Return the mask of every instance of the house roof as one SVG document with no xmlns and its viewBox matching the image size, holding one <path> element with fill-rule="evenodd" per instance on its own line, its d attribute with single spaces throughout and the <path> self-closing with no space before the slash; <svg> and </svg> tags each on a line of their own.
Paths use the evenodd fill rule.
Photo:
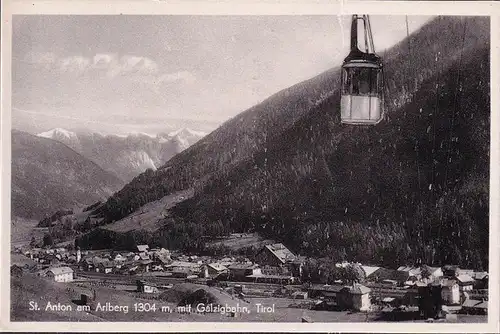
<svg viewBox="0 0 500 334">
<path fill-rule="evenodd" d="M 148 250 L 149 248 L 149 246 L 147 245 L 137 245 L 137 248 L 139 252 L 144 252 Z"/>
<path fill-rule="evenodd" d="M 400 266 L 397 270 L 400 272 L 407 272 L 411 275 L 419 274 L 421 271 L 422 270 L 418 267 L 408 266 Z"/>
<path fill-rule="evenodd" d="M 472 277 L 466 274 L 462 274 L 462 275 L 457 276 L 457 280 L 461 283 L 471 283 L 475 280 Z"/>
<path fill-rule="evenodd" d="M 58 275 L 70 273 L 73 273 L 73 270 L 69 267 L 55 267 L 57 268 L 52 268 L 48 270 L 48 272 L 52 272 L 54 275 Z"/>
<path fill-rule="evenodd" d="M 245 277 L 254 278 L 273 279 L 289 280 L 293 278 L 294 277 L 283 275 L 274 275 L 260 274 L 256 274 L 254 275 L 250 275 Z"/>
<path fill-rule="evenodd" d="M 312 284 L 309 288 L 309 290 L 319 291 L 323 291 L 338 292 L 344 288 L 344 286 L 342 285 L 328 285 L 316 284 Z"/>
<path fill-rule="evenodd" d="M 253 269 L 258 268 L 258 266 L 257 264 L 249 263 L 235 263 L 231 265 L 230 264 L 229 269 L 237 269 L 235 270 L 242 269 Z"/>
<path fill-rule="evenodd" d="M 354 294 L 366 294 L 372 291 L 371 290 L 371 289 L 361 284 L 355 284 L 354 287 L 351 288 L 351 293 Z"/>
<path fill-rule="evenodd" d="M 487 272 L 475 272 L 474 274 L 474 278 L 477 280 L 481 280 L 487 278 L 489 276 Z"/>
<path fill-rule="evenodd" d="M 380 269 L 380 267 L 372 266 L 361 266 L 365 273 L 365 276 L 368 277 L 374 273 L 378 270 Z"/>
<path fill-rule="evenodd" d="M 269 250 L 280 262 L 284 263 L 288 261 L 292 261 L 295 260 L 296 256 L 287 248 L 281 243 L 275 243 L 277 244 L 266 245 L 265 248 Z"/>
<path fill-rule="evenodd" d="M 462 307 L 474 307 L 482 302 L 481 300 L 471 299 L 466 299 L 462 305 Z"/>
<path fill-rule="evenodd" d="M 223 265 L 219 263 L 211 263 L 206 266 L 208 266 L 212 268 L 217 271 L 221 271 L 228 270 L 226 269 L 228 268 Z"/>
<path fill-rule="evenodd" d="M 199 268 L 201 264 L 189 262 L 183 261 L 174 261 L 170 264 L 166 266 L 169 267 L 177 267 L 194 268 Z"/>
</svg>

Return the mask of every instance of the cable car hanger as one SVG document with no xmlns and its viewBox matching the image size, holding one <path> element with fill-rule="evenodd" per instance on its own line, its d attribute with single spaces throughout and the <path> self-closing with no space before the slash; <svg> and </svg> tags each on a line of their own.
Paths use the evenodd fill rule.
<svg viewBox="0 0 500 334">
<path fill-rule="evenodd" d="M 374 125 L 382 121 L 384 114 L 384 90 L 383 65 L 381 57 L 376 54 L 375 51 L 369 16 L 367 15 L 353 15 L 351 25 L 351 35 L 350 52 L 344 60 L 341 71 L 341 82 L 342 86 L 341 95 L 341 123 L 355 125 Z M 358 27 L 359 21 L 363 21 L 365 51 L 361 51 L 358 46 Z"/>
</svg>

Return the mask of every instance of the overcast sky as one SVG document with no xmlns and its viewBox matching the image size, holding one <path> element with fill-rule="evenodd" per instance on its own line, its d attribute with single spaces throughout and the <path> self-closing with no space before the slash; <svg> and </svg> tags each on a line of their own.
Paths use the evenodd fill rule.
<svg viewBox="0 0 500 334">
<path fill-rule="evenodd" d="M 13 76 L 12 119 L 13 127 L 30 132 L 44 131 L 56 127 L 72 129 L 85 128 L 105 133 L 124 133 L 135 131 L 154 133 L 186 125 L 199 130 L 209 130 L 280 90 L 339 65 L 348 51 L 349 25 L 350 17 L 324 16 L 79 16 L 15 16 L 13 23 Z M 381 52 L 406 37 L 405 16 L 372 16 L 371 20 L 376 49 Z M 431 17 L 408 17 L 410 32 L 416 30 Z"/>
</svg>

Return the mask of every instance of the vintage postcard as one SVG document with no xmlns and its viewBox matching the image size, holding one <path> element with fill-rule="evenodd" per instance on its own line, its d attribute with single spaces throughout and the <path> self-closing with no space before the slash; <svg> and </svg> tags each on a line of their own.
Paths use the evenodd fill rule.
<svg viewBox="0 0 500 334">
<path fill-rule="evenodd" d="M 2 257 L 2 329 L 20 330 L 219 331 L 361 331 L 499 332 L 499 248 L 499 115 L 499 63 L 499 5 L 493 2 L 471 3 L 428 2 L 246 3 L 240 7 L 221 2 L 39 2 L 9 1 L 2 10 Z"/>
</svg>

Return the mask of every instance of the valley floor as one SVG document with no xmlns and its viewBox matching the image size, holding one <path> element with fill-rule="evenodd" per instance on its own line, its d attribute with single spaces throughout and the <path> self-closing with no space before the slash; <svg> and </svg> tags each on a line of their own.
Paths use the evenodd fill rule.
<svg viewBox="0 0 500 334">
<path fill-rule="evenodd" d="M 238 301 L 238 305 L 248 306 L 249 313 L 242 312 L 234 316 L 220 312 L 206 313 L 188 312 L 178 308 L 177 304 L 160 299 L 158 294 L 143 293 L 137 292 L 135 284 L 126 275 L 122 281 L 114 275 L 107 280 L 103 278 L 104 274 L 87 277 L 79 277 L 72 282 L 64 283 L 56 282 L 31 274 L 25 274 L 19 277 L 12 276 L 11 287 L 11 321 L 72 321 L 97 322 L 101 321 L 114 322 L 130 321 L 137 322 L 253 322 L 301 322 L 305 321 L 310 322 L 365 322 L 384 321 L 383 312 L 374 312 L 366 313 L 362 312 L 310 310 L 303 300 L 275 297 L 246 297 L 245 300 Z M 487 316 L 458 314 L 454 322 L 469 323 L 487 322 Z M 88 304 L 90 308 L 78 310 L 80 296 L 91 291 L 95 291 L 95 300 Z M 407 319 L 408 322 L 424 322 L 424 320 L 417 320 Z M 269 312 L 262 312 L 264 306 L 269 308 Z M 116 310 L 109 310 L 109 306 L 116 308 Z M 441 319 L 437 322 L 447 322 Z"/>
</svg>

